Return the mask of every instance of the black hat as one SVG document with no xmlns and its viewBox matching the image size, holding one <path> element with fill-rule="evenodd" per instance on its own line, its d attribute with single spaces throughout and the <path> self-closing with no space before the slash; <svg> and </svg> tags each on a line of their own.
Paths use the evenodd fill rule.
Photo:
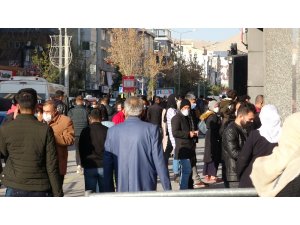
<svg viewBox="0 0 300 225">
<path fill-rule="evenodd" d="M 180 104 L 180 108 L 181 110 L 184 106 L 189 105 L 187 106 L 191 107 L 190 101 L 186 99 L 183 99 Z"/>
</svg>

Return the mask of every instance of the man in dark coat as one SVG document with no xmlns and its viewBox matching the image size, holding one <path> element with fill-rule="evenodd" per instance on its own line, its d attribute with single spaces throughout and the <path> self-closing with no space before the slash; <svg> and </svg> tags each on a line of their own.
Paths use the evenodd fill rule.
<svg viewBox="0 0 300 225">
<path fill-rule="evenodd" d="M 80 136 L 79 143 L 79 149 L 81 161 L 81 164 L 84 169 L 85 190 L 90 190 L 94 192 L 104 192 L 103 185 L 103 161 L 104 145 L 107 133 L 108 128 L 101 124 L 101 117 L 102 117 L 100 109 L 93 109 L 89 115 L 90 125 L 82 131 Z"/>
<path fill-rule="evenodd" d="M 83 171 L 81 165 L 79 152 L 79 148 L 78 143 L 79 143 L 79 139 L 81 132 L 84 128 L 88 126 L 88 113 L 86 109 L 83 105 L 84 100 L 82 96 L 80 95 L 76 97 L 76 106 L 73 108 L 69 110 L 68 115 L 71 119 L 73 123 L 74 127 L 75 135 L 75 141 L 76 155 L 77 173 L 79 174 L 83 174 Z"/>
<path fill-rule="evenodd" d="M 130 97 L 125 102 L 125 112 L 126 118 L 125 122 L 109 128 L 105 144 L 104 161 L 104 187 L 105 191 L 114 191 L 113 182 L 113 169 L 116 173 L 117 185 L 116 191 L 121 192 L 152 191 L 157 190 L 157 174 L 164 190 L 171 190 L 171 186 L 167 167 L 164 161 L 161 136 L 160 135 L 158 126 L 143 121 L 138 117 L 141 115 L 143 108 L 143 103 L 141 99 L 137 97 Z"/>
<path fill-rule="evenodd" d="M 160 105 L 161 100 L 159 96 L 155 96 L 154 101 L 155 103 L 148 108 L 147 115 L 147 121 L 155 125 L 158 125 L 161 129 L 162 117 L 162 113 L 163 109 Z"/>
<path fill-rule="evenodd" d="M 193 144 L 192 149 L 191 164 L 192 168 L 192 172 L 193 188 L 201 188 L 205 186 L 206 185 L 202 182 L 198 173 L 196 163 L 197 163 L 196 150 L 196 143 L 198 143 L 198 135 L 192 138 Z M 196 115 L 200 113 L 196 113 L 196 98 L 194 94 L 190 92 L 188 92 L 185 97 L 190 103 L 191 107 L 188 116 L 191 129 L 191 131 L 197 131 L 198 133 L 198 127 L 199 119 Z"/>
<path fill-rule="evenodd" d="M 191 104 L 187 99 L 182 99 L 180 106 L 180 113 L 178 113 L 171 119 L 172 132 L 175 139 L 175 154 L 174 159 L 178 159 L 181 166 L 181 171 L 180 188 L 181 190 L 189 188 L 189 183 L 191 176 L 192 172 L 191 159 L 193 155 L 193 138 L 198 136 L 198 132 L 192 129 L 189 117 L 189 112 Z"/>
<path fill-rule="evenodd" d="M 255 111 L 255 107 L 250 103 L 242 103 L 239 108 L 237 112 L 237 116 L 235 121 L 231 122 L 224 131 L 222 137 L 222 154 L 224 162 L 222 168 L 222 173 L 224 184 L 226 188 L 237 188 L 239 185 L 239 178 L 237 172 L 237 160 L 239 155 L 246 140 L 247 136 L 247 128 L 253 123 Z"/>
<path fill-rule="evenodd" d="M 6 165 L 2 174 L 2 182 L 7 187 L 6 196 L 35 197 L 44 197 L 53 195 L 56 196 L 63 196 L 62 184 L 60 178 L 58 160 L 53 131 L 50 126 L 40 122 L 34 117 L 35 108 L 37 104 L 37 95 L 36 90 L 29 88 L 20 91 L 17 97 L 18 103 L 17 107 L 20 112 L 16 119 L 0 127 L 0 152 L 7 158 Z"/>
</svg>

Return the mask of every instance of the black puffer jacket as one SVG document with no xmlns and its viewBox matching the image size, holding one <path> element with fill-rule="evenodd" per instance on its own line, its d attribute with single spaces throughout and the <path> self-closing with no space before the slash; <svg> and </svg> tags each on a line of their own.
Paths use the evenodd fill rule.
<svg viewBox="0 0 300 225">
<path fill-rule="evenodd" d="M 225 164 L 223 170 L 226 173 L 222 175 L 224 176 L 227 181 L 239 181 L 239 179 L 237 173 L 237 161 L 239 153 L 240 153 L 245 142 L 247 137 L 247 133 L 245 129 L 244 129 L 238 125 L 233 121 L 227 127 L 224 131 L 222 137 L 222 157 Z"/>
</svg>

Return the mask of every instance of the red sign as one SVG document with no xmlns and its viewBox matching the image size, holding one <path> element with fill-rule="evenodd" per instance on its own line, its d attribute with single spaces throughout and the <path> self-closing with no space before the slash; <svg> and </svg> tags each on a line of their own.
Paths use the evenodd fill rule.
<svg viewBox="0 0 300 225">
<path fill-rule="evenodd" d="M 123 76 L 122 80 L 123 92 L 134 92 L 135 90 L 135 80 L 134 76 Z"/>
</svg>

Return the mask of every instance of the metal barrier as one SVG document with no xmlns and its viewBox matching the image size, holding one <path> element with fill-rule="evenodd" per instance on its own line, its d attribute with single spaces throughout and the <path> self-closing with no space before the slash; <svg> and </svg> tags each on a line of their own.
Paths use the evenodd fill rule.
<svg viewBox="0 0 300 225">
<path fill-rule="evenodd" d="M 166 191 L 158 192 L 154 191 L 144 192 L 119 192 L 99 193 L 91 193 L 91 191 L 86 191 L 85 194 L 86 197 L 258 197 L 258 195 L 255 189 L 253 188 L 224 188 L 222 189 L 196 189 L 192 190 L 170 191 Z"/>
</svg>

